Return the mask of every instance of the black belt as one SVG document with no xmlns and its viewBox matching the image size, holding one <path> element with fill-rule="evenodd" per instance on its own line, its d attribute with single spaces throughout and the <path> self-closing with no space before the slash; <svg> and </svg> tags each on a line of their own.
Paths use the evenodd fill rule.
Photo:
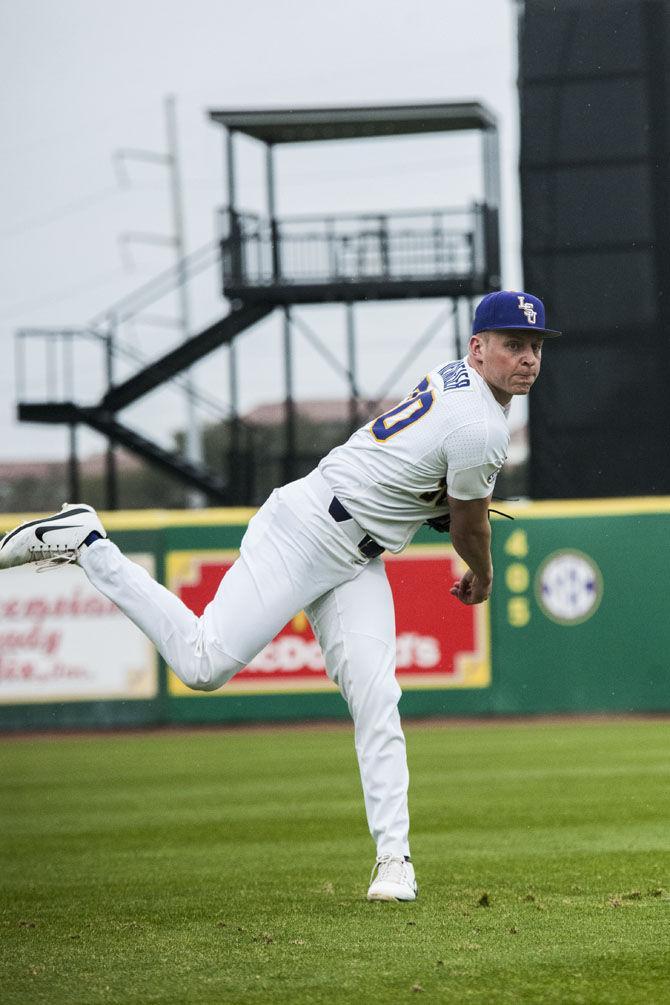
<svg viewBox="0 0 670 1005">
<path fill-rule="evenodd" d="M 367 533 L 357 545 L 359 550 L 366 558 L 371 559 L 375 558 L 383 553 L 385 549 L 369 535 Z M 332 518 L 338 523 L 354 519 L 336 496 L 333 496 L 328 511 Z"/>
</svg>

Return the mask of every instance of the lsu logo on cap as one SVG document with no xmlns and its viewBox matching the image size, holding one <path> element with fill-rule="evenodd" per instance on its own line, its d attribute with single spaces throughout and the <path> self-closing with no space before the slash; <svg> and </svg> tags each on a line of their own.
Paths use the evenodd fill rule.
<svg viewBox="0 0 670 1005">
<path fill-rule="evenodd" d="M 537 312 L 535 309 L 533 304 L 525 301 L 524 295 L 517 295 L 519 310 L 522 310 L 529 324 L 535 324 L 537 320 Z"/>
<path fill-rule="evenodd" d="M 477 306 L 473 320 L 472 335 L 485 331 L 530 331 L 535 335 L 543 337 L 558 337 L 562 332 L 545 327 L 545 310 L 542 301 L 532 294 L 519 291 L 496 291 L 486 295 Z"/>
</svg>

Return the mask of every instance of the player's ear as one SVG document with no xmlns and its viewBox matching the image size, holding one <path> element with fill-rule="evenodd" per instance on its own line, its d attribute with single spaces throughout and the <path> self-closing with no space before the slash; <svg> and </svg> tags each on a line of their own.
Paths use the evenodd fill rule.
<svg viewBox="0 0 670 1005">
<path fill-rule="evenodd" d="M 485 339 L 482 333 L 478 333 L 470 337 L 469 349 L 470 355 L 475 359 L 479 361 L 483 360 L 483 350 L 485 343 Z"/>
</svg>

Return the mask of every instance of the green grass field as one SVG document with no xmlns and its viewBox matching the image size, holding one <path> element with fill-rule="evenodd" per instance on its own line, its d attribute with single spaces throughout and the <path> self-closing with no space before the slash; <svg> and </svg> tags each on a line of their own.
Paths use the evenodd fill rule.
<svg viewBox="0 0 670 1005">
<path fill-rule="evenodd" d="M 369 904 L 364 900 L 373 853 L 363 814 L 351 734 L 348 730 L 271 730 L 1 740 L 0 781 L 2 825 L 0 1001 L 9 1003 L 343 1003 L 423 1001 L 453 1002 L 670 1003 L 670 726 L 651 722 L 408 727 L 414 856 L 421 893 L 416 904 Z"/>
</svg>

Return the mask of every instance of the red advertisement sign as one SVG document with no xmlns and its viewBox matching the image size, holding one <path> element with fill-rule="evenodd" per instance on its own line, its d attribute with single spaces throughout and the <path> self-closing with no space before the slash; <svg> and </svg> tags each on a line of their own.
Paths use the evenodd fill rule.
<svg viewBox="0 0 670 1005">
<path fill-rule="evenodd" d="M 398 556 L 387 557 L 385 563 L 395 603 L 397 648 L 397 677 L 404 688 L 487 687 L 491 680 L 487 605 L 464 606 L 449 595 L 449 587 L 463 572 L 462 563 L 451 547 L 429 548 L 417 546 Z M 251 663 L 217 693 L 311 691 L 334 688 L 325 673 L 322 655 L 304 613 L 300 612 Z M 196 614 L 201 614 L 236 555 L 229 552 L 173 552 L 167 556 L 168 585 Z M 195 694 L 171 674 L 170 690 L 174 694 Z"/>
</svg>

